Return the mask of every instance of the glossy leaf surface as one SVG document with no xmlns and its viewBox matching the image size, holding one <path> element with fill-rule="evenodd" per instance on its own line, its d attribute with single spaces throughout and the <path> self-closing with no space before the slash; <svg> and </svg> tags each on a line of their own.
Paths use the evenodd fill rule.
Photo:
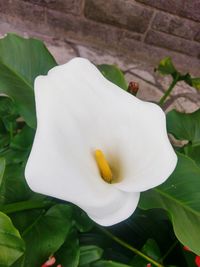
<svg viewBox="0 0 200 267">
<path fill-rule="evenodd" d="M 200 230 L 199 226 L 200 224 L 200 193 L 199 189 L 200 187 L 200 168 L 195 164 L 193 160 L 179 153 L 179 160 L 176 168 L 174 172 L 166 182 L 160 186 L 154 189 L 142 193 L 140 204 L 141 207 L 146 209 L 155 208 L 163 208 L 169 212 L 173 225 L 175 233 L 177 237 L 184 245 L 188 246 L 191 250 L 197 254 L 200 254 L 200 238 L 199 240 Z"/>
<path fill-rule="evenodd" d="M 8 267 L 9 266 L 13 263 L 24 253 L 25 247 L 24 243 L 18 231 L 14 226 L 8 216 L 1 212 L 0 213 L 0 266 L 4 267 Z"/>
<path fill-rule="evenodd" d="M 98 68 L 105 77 L 106 78 L 110 81 L 117 85 L 123 89 L 126 90 L 128 89 L 128 85 L 127 85 L 126 81 L 122 72 L 117 66 L 113 65 L 101 64 L 103 65 L 99 65 Z"/>
<path fill-rule="evenodd" d="M 38 75 L 42 75 L 47 73 L 49 69 L 50 69 L 56 65 L 56 63 L 52 56 L 41 41 L 34 39 L 29 39 L 20 37 L 14 34 L 8 34 L 6 37 L 0 40 L 0 93 L 3 93 L 7 95 L 15 101 L 17 108 L 19 112 L 23 117 L 29 126 L 35 127 L 36 123 L 35 116 L 35 110 L 34 95 L 33 88 L 34 80 Z"/>
</svg>

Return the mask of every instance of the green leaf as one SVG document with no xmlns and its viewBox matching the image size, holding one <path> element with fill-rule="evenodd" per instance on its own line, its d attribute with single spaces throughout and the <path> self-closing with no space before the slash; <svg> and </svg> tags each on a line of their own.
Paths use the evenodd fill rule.
<svg viewBox="0 0 200 267">
<path fill-rule="evenodd" d="M 117 66 L 113 65 L 102 64 L 97 66 L 98 68 L 105 77 L 106 78 L 113 83 L 117 85 L 123 89 L 126 90 L 128 89 L 128 86 L 125 79 L 124 75 L 120 69 Z"/>
<path fill-rule="evenodd" d="M 0 96 L 0 146 L 1 148 L 5 148 L 9 146 L 8 145 L 12 136 L 13 136 L 13 132 L 16 131 L 17 125 L 17 124 L 16 120 L 19 116 L 16 110 L 16 108 L 14 102 L 9 98 L 4 96 Z"/>
<path fill-rule="evenodd" d="M 5 158 L 6 160 L 7 165 L 14 164 L 22 163 L 24 165 L 25 161 L 26 162 L 29 155 L 33 140 L 35 133 L 34 129 L 31 128 L 26 125 L 21 129 L 17 131 L 20 133 L 18 133 L 13 136 L 13 134 L 12 133 L 12 138 L 9 138 L 10 144 L 0 150 L 0 156 Z"/>
<path fill-rule="evenodd" d="M 8 216 L 1 212 L 0 213 L 0 266 L 4 267 L 8 267 L 9 266 L 17 260 L 24 252 L 25 248 L 23 240 L 22 240 L 18 231 L 14 226 Z"/>
<path fill-rule="evenodd" d="M 173 64 L 171 58 L 169 57 L 165 57 L 167 58 L 162 59 L 159 64 L 157 69 L 155 70 L 159 71 L 162 75 L 176 75 L 177 73 L 177 71 Z"/>
<path fill-rule="evenodd" d="M 5 170 L 5 167 L 6 163 L 4 158 L 0 158 L 0 187 L 1 189 L 1 185 L 3 178 Z"/>
<path fill-rule="evenodd" d="M 183 80 L 188 84 L 198 90 L 200 89 L 200 77 L 192 78 L 190 74 L 189 74 L 185 76 Z"/>
<path fill-rule="evenodd" d="M 190 114 L 181 113 L 177 111 L 173 110 L 167 114 L 167 126 L 168 132 L 174 135 L 177 139 L 182 140 L 187 140 L 192 143 L 193 146 L 197 146 L 200 145 L 200 109 Z"/>
<path fill-rule="evenodd" d="M 18 202 L 10 204 L 3 206 L 3 210 L 2 211 L 9 215 L 13 223 L 19 231 L 21 233 L 22 233 L 35 221 L 42 215 L 44 214 L 44 209 L 40 208 L 36 209 L 30 209 L 22 211 L 12 212 L 8 212 L 10 211 L 9 209 L 10 207 L 16 210 L 16 205 L 18 205 L 20 203 L 22 205 L 23 203 L 26 205 L 27 202 L 28 204 L 28 201 L 25 201 L 25 202 Z M 44 203 L 42 202 L 46 201 L 41 199 L 40 203 Z M 38 201 L 39 203 L 39 200 Z"/>
<path fill-rule="evenodd" d="M 78 231 L 73 228 L 72 228 L 69 233 L 65 241 L 65 242 L 57 252 L 55 255 L 56 259 L 57 259 L 57 263 L 61 264 L 62 266 L 73 267 L 77 267 L 79 262 L 80 251 L 79 246 L 79 242 L 77 232 Z"/>
<path fill-rule="evenodd" d="M 102 257 L 103 251 L 104 250 L 96 246 L 92 245 L 88 246 L 81 246 L 80 249 L 80 257 L 79 266 L 82 266 L 93 262 L 98 260 Z"/>
<path fill-rule="evenodd" d="M 20 37 L 14 34 L 8 34 L 6 37 L 0 40 L 0 93 L 3 93 L 7 95 L 15 101 L 18 110 L 20 114 L 25 120 L 29 126 L 34 128 L 36 124 L 35 113 L 34 94 L 33 89 L 34 79 L 39 75 L 43 75 L 47 73 L 49 69 L 50 69 L 56 65 L 56 63 L 52 56 L 41 41 L 32 38 L 28 39 Z"/>
<path fill-rule="evenodd" d="M 191 78 L 191 86 L 199 90 L 200 90 L 200 77 L 198 78 Z"/>
<path fill-rule="evenodd" d="M 151 190 L 145 192 L 141 194 L 140 207 L 145 209 L 158 208 L 163 208 L 169 212 L 173 225 L 174 230 L 177 237 L 182 243 L 190 248 L 195 254 L 200 254 L 200 238 L 199 240 L 200 232 L 200 187 L 200 168 L 195 164 L 193 160 L 181 154 L 178 154 L 179 160 L 176 169 L 170 177 L 165 183 L 158 187 Z"/>
<path fill-rule="evenodd" d="M 15 164 L 11 165 L 7 165 L 5 171 L 2 182 L 0 188 L 0 205 L 5 204 L 22 201 L 29 199 L 33 196 L 34 193 L 30 190 L 28 186 L 24 177 L 24 168 L 20 165 Z"/>
<path fill-rule="evenodd" d="M 9 167 L 9 165 L 15 165 L 23 163 L 27 160 L 29 152 L 27 151 L 23 151 L 12 149 L 11 149 L 8 147 L 7 149 L 0 152 L 0 156 L 5 158 L 6 160 L 7 167 Z"/>
<path fill-rule="evenodd" d="M 5 147 L 8 146 L 10 140 L 10 136 L 7 134 L 0 134 L 0 150 Z M 0 156 L 3 156 L 1 154 L 0 152 Z M 1 125 L 1 121 L 0 123 Z"/>
<path fill-rule="evenodd" d="M 40 266 L 47 260 L 49 256 L 54 254 L 62 245 L 64 243 L 67 236 L 71 228 L 71 222 L 72 222 L 71 218 L 72 214 L 70 206 L 61 204 L 58 204 L 49 209 L 46 213 L 42 214 L 24 231 L 22 235 L 25 241 L 26 247 L 26 251 L 24 257 L 24 267 L 28 266 L 31 267 Z"/>
<path fill-rule="evenodd" d="M 156 242 L 152 239 L 148 239 L 144 246 L 143 247 L 141 251 L 146 255 L 158 262 L 161 257 L 160 249 L 159 248 Z M 136 255 L 132 261 L 131 260 L 131 265 L 137 267 L 146 267 L 148 262 L 148 261 L 137 255 Z"/>
<path fill-rule="evenodd" d="M 183 148 L 183 150 L 184 154 L 193 159 L 198 166 L 200 167 L 200 146 L 196 146 L 194 147 L 189 144 L 187 145 Z"/>
<path fill-rule="evenodd" d="M 0 96 L 0 117 L 2 118 L 9 115 L 13 115 L 17 113 L 16 108 L 14 103 L 11 99 L 6 96 Z"/>
<path fill-rule="evenodd" d="M 73 217 L 76 228 L 81 232 L 86 232 L 90 230 L 91 230 L 94 225 L 94 222 L 90 219 L 86 213 L 79 208 L 75 206 L 73 206 Z"/>
<path fill-rule="evenodd" d="M 31 128 L 26 125 L 12 140 L 10 144 L 10 148 L 20 150 L 25 151 L 29 150 L 32 144 L 35 133 L 34 129 Z"/>
<path fill-rule="evenodd" d="M 112 261 L 100 260 L 102 261 L 98 261 L 92 264 L 91 263 L 91 267 L 130 267 L 132 266 L 128 265 Z"/>
</svg>

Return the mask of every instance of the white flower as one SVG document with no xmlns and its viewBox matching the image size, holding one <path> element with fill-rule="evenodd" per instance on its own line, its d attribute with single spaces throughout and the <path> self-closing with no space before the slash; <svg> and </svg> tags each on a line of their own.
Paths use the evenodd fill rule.
<svg viewBox="0 0 200 267">
<path fill-rule="evenodd" d="M 95 66 L 87 60 L 82 58 L 75 58 L 68 63 L 51 69 L 47 76 L 38 76 L 35 81 L 35 93 L 37 116 L 37 130 L 32 150 L 26 168 L 25 174 L 28 184 L 34 191 L 74 203 L 80 207 L 96 222 L 105 226 L 113 225 L 129 217 L 135 209 L 138 203 L 140 192 L 156 186 L 164 182 L 176 167 L 177 158 L 168 139 L 166 128 L 165 114 L 157 105 L 139 100 L 104 78 Z"/>
</svg>

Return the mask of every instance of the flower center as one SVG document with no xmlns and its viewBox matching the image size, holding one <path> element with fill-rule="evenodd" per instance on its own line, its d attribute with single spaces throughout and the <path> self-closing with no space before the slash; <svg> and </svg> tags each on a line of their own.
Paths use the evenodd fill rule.
<svg viewBox="0 0 200 267">
<path fill-rule="evenodd" d="M 102 151 L 98 149 L 99 150 L 95 150 L 95 157 L 99 170 L 101 174 L 101 176 L 107 183 L 111 183 L 113 179 L 113 175 L 110 167 L 109 164 L 106 159 Z"/>
</svg>

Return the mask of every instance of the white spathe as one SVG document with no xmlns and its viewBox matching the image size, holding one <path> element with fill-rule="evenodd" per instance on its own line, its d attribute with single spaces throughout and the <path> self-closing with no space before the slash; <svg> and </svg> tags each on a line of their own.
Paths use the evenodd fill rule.
<svg viewBox="0 0 200 267">
<path fill-rule="evenodd" d="M 87 60 L 82 58 L 75 58 L 66 64 L 54 68 L 49 71 L 47 76 L 38 76 L 35 81 L 35 94 L 37 117 L 37 130 L 32 150 L 26 167 L 25 174 L 28 184 L 34 191 L 74 203 L 80 207 L 96 222 L 105 226 L 113 225 L 128 218 L 134 211 L 138 203 L 140 192 L 156 186 L 164 182 L 174 170 L 177 162 L 177 157 L 168 139 L 166 128 L 165 113 L 155 104 L 142 101 L 121 89 L 103 77 L 97 68 Z M 112 184 L 106 183 L 101 177 L 94 155 L 96 149 L 102 150 L 112 169 L 116 182 Z"/>
</svg>

